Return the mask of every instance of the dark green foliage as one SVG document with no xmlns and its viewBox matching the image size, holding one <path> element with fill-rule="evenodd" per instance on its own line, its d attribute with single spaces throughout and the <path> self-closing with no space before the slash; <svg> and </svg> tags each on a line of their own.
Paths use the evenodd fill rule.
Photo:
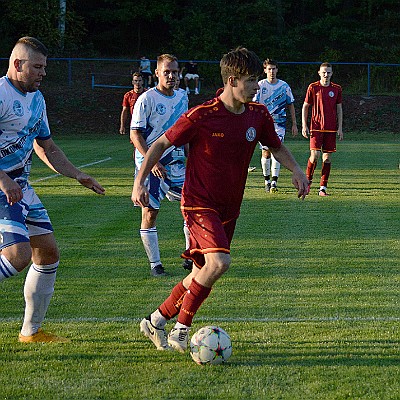
<svg viewBox="0 0 400 400">
<path fill-rule="evenodd" d="M 300 0 L 296 1 L 266 0 L 232 0 L 228 2 L 218 2 L 210 0 L 190 0 L 185 2 L 178 0 L 135 2 L 128 0 L 89 0 L 83 1 L 67 0 L 67 18 L 65 44 L 65 53 L 82 56 L 121 57 L 136 58 L 144 54 L 152 58 L 163 52 L 175 53 L 181 59 L 193 58 L 198 59 L 219 60 L 222 54 L 233 47 L 243 45 L 255 50 L 263 57 L 271 56 L 279 60 L 294 61 L 321 61 L 386 62 L 397 63 L 400 57 L 400 8 L 398 0 L 367 0 L 363 1 L 343 0 Z M 27 3 L 20 0 L 9 2 L 3 1 L 2 11 L 3 16 L 0 28 L 0 50 L 5 57 L 13 43 L 23 34 L 37 35 L 55 52 L 60 48 L 58 28 L 59 0 L 39 0 Z"/>
</svg>

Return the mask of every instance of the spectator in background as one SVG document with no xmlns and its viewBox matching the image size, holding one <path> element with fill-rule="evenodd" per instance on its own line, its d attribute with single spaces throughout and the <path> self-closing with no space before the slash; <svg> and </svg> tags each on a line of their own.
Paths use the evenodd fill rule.
<svg viewBox="0 0 400 400">
<path fill-rule="evenodd" d="M 340 85 L 331 82 L 333 72 L 332 65 L 328 63 L 321 63 L 318 73 L 321 80 L 310 84 L 307 90 L 305 99 L 302 110 L 302 135 L 306 138 L 310 138 L 310 155 L 307 166 L 306 173 L 310 187 L 312 182 L 314 172 L 322 150 L 322 168 L 320 181 L 319 196 L 328 196 L 327 190 L 327 186 L 331 168 L 331 154 L 336 151 L 336 133 L 340 141 L 343 140 L 343 133 L 342 126 L 343 122 L 342 99 L 342 89 Z M 307 123 L 310 105 L 312 109 L 310 128 Z"/>
<path fill-rule="evenodd" d="M 146 88 L 151 87 L 153 74 L 151 70 L 151 65 L 150 61 L 146 56 L 142 56 L 140 60 L 139 71 L 142 75 L 144 80 L 144 87 Z"/>
<path fill-rule="evenodd" d="M 123 135 L 127 134 L 126 128 L 129 122 L 130 125 L 130 120 L 134 105 L 141 94 L 147 90 L 143 86 L 143 78 L 140 72 L 135 72 L 132 76 L 132 81 L 133 89 L 129 91 L 124 95 L 122 103 L 122 109 L 120 119 L 120 127 L 119 134 Z"/>
<path fill-rule="evenodd" d="M 195 95 L 199 95 L 199 79 L 198 68 L 197 63 L 193 61 L 188 61 L 185 65 L 181 70 L 181 74 L 183 77 L 183 71 L 186 70 L 186 74 L 184 76 L 184 80 L 187 94 L 191 93 L 190 92 L 189 85 L 189 80 L 194 80 L 195 84 Z"/>
</svg>

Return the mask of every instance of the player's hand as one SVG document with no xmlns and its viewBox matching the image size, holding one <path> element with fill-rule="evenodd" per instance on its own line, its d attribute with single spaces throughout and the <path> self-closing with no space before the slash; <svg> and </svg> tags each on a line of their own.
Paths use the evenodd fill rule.
<svg viewBox="0 0 400 400">
<path fill-rule="evenodd" d="M 139 185 L 135 179 L 135 181 L 132 191 L 131 199 L 134 204 L 143 207 L 147 207 L 149 204 L 149 193 L 147 187 L 143 185 Z"/>
<path fill-rule="evenodd" d="M 161 179 L 164 179 L 166 176 L 166 170 L 164 166 L 159 162 L 157 162 L 157 164 L 153 167 L 151 171 L 153 174 L 155 176 Z"/>
<path fill-rule="evenodd" d="M 292 178 L 292 182 L 294 186 L 298 191 L 298 198 L 300 198 L 304 201 L 305 196 L 309 194 L 309 182 L 304 173 L 300 168 L 298 168 L 293 171 Z"/>
<path fill-rule="evenodd" d="M 81 172 L 77 175 L 76 179 L 81 185 L 86 187 L 92 190 L 96 193 L 101 195 L 105 195 L 105 190 L 95 179 L 88 175 L 82 172 Z"/>
<path fill-rule="evenodd" d="M 5 193 L 7 200 L 7 201 L 11 206 L 15 204 L 23 198 L 23 193 L 21 188 L 19 184 L 9 177 L 6 173 L 2 172 L 0 176 L 0 190 L 1 190 Z"/>
<path fill-rule="evenodd" d="M 126 131 L 125 127 L 121 127 L 119 131 L 120 134 L 122 135 L 126 135 L 127 134 Z"/>
<path fill-rule="evenodd" d="M 298 135 L 298 129 L 296 124 L 293 124 L 292 127 L 292 136 L 295 137 Z"/>
<path fill-rule="evenodd" d="M 344 137 L 343 135 L 343 131 L 342 130 L 338 130 L 338 137 L 339 141 L 343 141 Z"/>
<path fill-rule="evenodd" d="M 307 140 L 309 137 L 309 129 L 306 125 L 305 127 L 302 127 L 302 136 L 306 138 Z"/>
</svg>

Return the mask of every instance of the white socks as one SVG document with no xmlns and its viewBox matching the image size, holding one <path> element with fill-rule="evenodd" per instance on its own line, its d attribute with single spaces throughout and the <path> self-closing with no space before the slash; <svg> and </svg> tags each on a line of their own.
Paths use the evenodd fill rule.
<svg viewBox="0 0 400 400">
<path fill-rule="evenodd" d="M 279 177 L 280 169 L 281 166 L 279 162 L 272 156 L 271 157 L 271 173 L 272 177 Z"/>
<path fill-rule="evenodd" d="M 25 336 L 30 336 L 36 333 L 41 326 L 48 308 L 52 295 L 53 295 L 57 269 L 59 262 L 48 265 L 38 265 L 32 264 L 27 274 L 24 287 L 25 307 L 25 313 L 23 325 L 20 333 Z M 0 255 L 0 281 L 18 274 L 18 272 L 11 264 L 4 255 Z"/>
<path fill-rule="evenodd" d="M 173 327 L 176 329 L 190 329 L 190 327 L 179 322 L 176 322 L 175 326 Z"/>
<path fill-rule="evenodd" d="M 158 242 L 158 238 L 157 227 L 146 229 L 140 229 L 140 233 L 141 239 L 152 269 L 157 265 L 162 264 L 160 258 L 160 254 Z"/>
<path fill-rule="evenodd" d="M 272 158 L 269 158 L 261 157 L 261 165 L 264 178 L 265 177 L 267 177 L 271 175 L 270 173 L 271 159 Z"/>
<path fill-rule="evenodd" d="M 150 317 L 150 321 L 152 325 L 158 328 L 164 328 L 167 322 L 167 319 L 163 316 L 162 315 L 158 309 L 152 313 Z"/>
<path fill-rule="evenodd" d="M 44 319 L 49 304 L 54 291 L 54 286 L 56 277 L 56 273 L 59 262 L 48 265 L 38 265 L 32 264 L 30 267 L 26 277 L 24 289 L 25 305 L 25 313 L 23 325 L 20 333 L 25 336 L 30 336 L 36 333 L 40 327 Z"/>
<path fill-rule="evenodd" d="M 0 282 L 8 278 L 9 278 L 18 274 L 18 272 L 11 264 L 4 255 L 0 255 Z"/>
<path fill-rule="evenodd" d="M 161 264 L 162 265 L 160 257 L 157 228 L 153 227 L 148 229 L 140 229 L 140 234 L 143 245 L 148 258 L 152 269 L 156 266 Z M 189 240 L 190 234 L 188 229 L 185 223 L 184 224 L 183 229 L 185 237 L 186 249 L 190 248 L 189 247 Z"/>
</svg>

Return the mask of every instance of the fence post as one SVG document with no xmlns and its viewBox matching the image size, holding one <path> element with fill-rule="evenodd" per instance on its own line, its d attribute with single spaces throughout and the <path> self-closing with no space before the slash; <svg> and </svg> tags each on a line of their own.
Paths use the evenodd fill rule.
<svg viewBox="0 0 400 400">
<path fill-rule="evenodd" d="M 367 96 L 370 97 L 370 63 L 367 64 L 368 77 L 367 82 L 368 82 L 367 85 L 368 85 L 367 90 Z"/>
</svg>

